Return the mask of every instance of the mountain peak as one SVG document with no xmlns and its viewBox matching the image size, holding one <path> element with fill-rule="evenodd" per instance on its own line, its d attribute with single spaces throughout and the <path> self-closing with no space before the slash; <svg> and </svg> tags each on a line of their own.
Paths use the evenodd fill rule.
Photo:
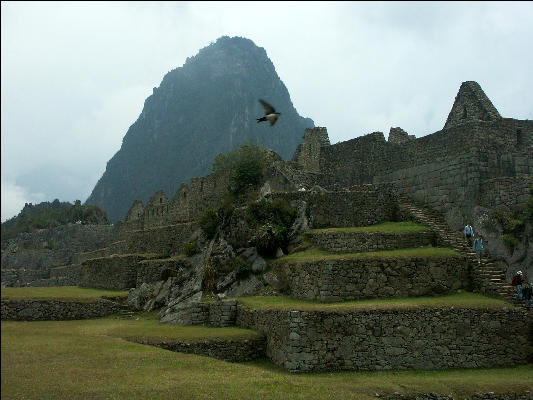
<svg viewBox="0 0 533 400">
<path fill-rule="evenodd" d="M 265 50 L 246 38 L 224 36 L 200 50 L 195 56 L 188 58 L 182 67 L 174 69 L 165 75 L 160 85 L 146 100 L 141 114 L 125 135 L 121 148 L 108 163 L 104 174 L 86 202 L 104 208 L 112 221 L 122 219 L 135 199 L 147 202 L 155 191 L 163 190 L 171 199 L 181 183 L 187 183 L 191 178 L 208 175 L 213 160 L 218 154 L 230 151 L 252 140 L 273 150 L 285 159 L 290 159 L 300 141 L 305 128 L 314 127 L 313 120 L 299 116 L 292 103 L 287 89 L 277 74 Z M 257 99 L 265 99 L 284 115 L 273 127 L 257 123 L 256 118 L 264 115 L 264 111 Z"/>
</svg>

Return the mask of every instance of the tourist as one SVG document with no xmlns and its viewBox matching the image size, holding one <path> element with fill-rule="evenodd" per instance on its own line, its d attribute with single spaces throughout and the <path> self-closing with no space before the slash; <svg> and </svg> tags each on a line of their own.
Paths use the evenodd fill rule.
<svg viewBox="0 0 533 400">
<path fill-rule="evenodd" d="M 516 299 L 517 298 L 518 300 L 522 300 L 523 293 L 522 292 L 522 285 L 524 281 L 523 274 L 521 270 L 519 270 L 513 277 L 511 284 L 516 287 L 517 295 Z"/>
<path fill-rule="evenodd" d="M 481 260 L 484 250 L 483 240 L 482 235 L 477 235 L 479 236 L 475 239 L 473 247 L 476 252 L 478 263 L 479 265 L 481 262 Z"/>
<path fill-rule="evenodd" d="M 525 300 L 525 305 L 528 310 L 530 309 L 532 301 L 533 290 L 532 287 L 533 283 L 527 283 L 527 281 L 524 285 L 524 288 L 522 293 Z"/>
<path fill-rule="evenodd" d="M 473 229 L 470 223 L 469 223 L 465 226 L 464 231 L 464 236 L 469 246 L 473 245 L 472 244 L 472 239 L 474 235 Z"/>
</svg>

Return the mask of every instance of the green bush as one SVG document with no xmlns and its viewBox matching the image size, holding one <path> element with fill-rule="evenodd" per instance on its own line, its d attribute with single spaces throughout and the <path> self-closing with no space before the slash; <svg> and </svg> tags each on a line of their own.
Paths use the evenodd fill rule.
<svg viewBox="0 0 533 400">
<path fill-rule="evenodd" d="M 256 229 L 256 233 L 252 236 L 250 241 L 257 249 L 258 253 L 265 256 L 273 256 L 278 248 L 286 248 L 288 241 L 287 228 L 269 223 L 260 226 Z"/>
<path fill-rule="evenodd" d="M 512 251 L 518 242 L 518 240 L 514 235 L 510 234 L 505 234 L 501 236 L 500 235 L 500 240 Z"/>
<path fill-rule="evenodd" d="M 218 215 L 216 210 L 212 209 L 207 209 L 204 213 L 199 220 L 199 224 L 204 233 L 208 239 L 212 239 L 215 236 L 216 230 L 219 224 L 219 220 Z"/>
<path fill-rule="evenodd" d="M 248 144 L 244 145 L 237 149 L 226 154 L 219 154 L 215 159 L 212 165 L 213 172 L 218 173 L 229 174 L 230 178 L 230 185 L 229 190 L 232 195 L 237 196 L 241 196 L 252 189 L 256 189 L 262 181 L 265 168 L 267 167 L 269 159 L 269 154 L 266 149 L 252 142 Z"/>
<path fill-rule="evenodd" d="M 184 252 L 187 257 L 189 257 L 199 253 L 200 251 L 197 240 L 196 240 L 185 243 Z"/>
<path fill-rule="evenodd" d="M 57 199 L 52 202 L 44 202 L 34 205 L 31 203 L 26 203 L 23 209 L 17 216 L 10 219 L 1 224 L 1 234 L 2 240 L 10 239 L 23 232 L 31 232 L 37 229 L 52 228 L 69 223 L 75 223 L 79 221 L 83 224 L 110 224 L 104 211 L 98 207 L 93 205 L 82 205 L 80 200 L 76 200 L 74 205 L 68 202 L 61 202 Z"/>
<path fill-rule="evenodd" d="M 296 216 L 296 210 L 289 205 L 288 202 L 282 199 L 276 199 L 272 201 L 264 199 L 250 203 L 247 212 L 247 221 L 253 229 L 255 233 L 250 239 L 250 243 L 255 246 L 260 254 L 266 256 L 272 256 L 279 247 L 286 251 L 290 239 L 289 236 L 290 228 Z"/>
<path fill-rule="evenodd" d="M 258 201 L 249 204 L 247 215 L 248 222 L 251 224 L 264 223 L 268 221 L 276 225 L 290 227 L 294 221 L 296 214 L 296 210 L 292 207 L 291 207 L 287 201 L 283 199 L 267 200 L 263 198 Z"/>
<path fill-rule="evenodd" d="M 236 256 L 226 262 L 221 270 L 226 273 L 231 271 L 235 271 L 238 278 L 248 275 L 252 270 L 251 265 L 247 262 L 240 256 Z"/>
</svg>

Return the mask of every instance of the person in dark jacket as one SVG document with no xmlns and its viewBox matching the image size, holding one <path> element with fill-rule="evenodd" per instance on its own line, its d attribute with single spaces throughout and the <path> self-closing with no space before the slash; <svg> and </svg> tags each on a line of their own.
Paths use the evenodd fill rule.
<svg viewBox="0 0 533 400">
<path fill-rule="evenodd" d="M 518 300 L 522 300 L 523 293 L 522 292 L 522 285 L 524 282 L 523 274 L 521 270 L 519 270 L 513 277 L 511 284 L 516 287 L 517 295 L 516 299 L 517 298 Z"/>
<path fill-rule="evenodd" d="M 474 242 L 473 248 L 476 252 L 478 263 L 479 264 L 481 263 L 481 259 L 483 255 L 484 249 L 483 239 L 482 235 L 478 235 Z"/>
</svg>

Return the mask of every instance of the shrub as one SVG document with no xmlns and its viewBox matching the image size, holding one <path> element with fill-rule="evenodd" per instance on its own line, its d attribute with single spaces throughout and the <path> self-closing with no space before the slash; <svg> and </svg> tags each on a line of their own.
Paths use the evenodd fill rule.
<svg viewBox="0 0 533 400">
<path fill-rule="evenodd" d="M 223 270 L 225 272 L 235 271 L 238 278 L 243 277 L 249 274 L 252 270 L 251 265 L 247 262 L 240 256 L 236 256 L 225 263 Z"/>
<path fill-rule="evenodd" d="M 208 239 L 212 239 L 215 235 L 219 222 L 218 214 L 217 214 L 216 210 L 212 209 L 207 209 L 204 213 L 199 220 L 199 224 L 201 228 L 205 234 Z"/>
<path fill-rule="evenodd" d="M 226 154 L 219 154 L 215 159 L 212 165 L 213 172 L 218 173 L 229 174 L 230 178 L 230 185 L 229 190 L 232 195 L 237 196 L 241 196 L 252 189 L 256 189 L 263 179 L 263 174 L 269 160 L 269 154 L 266 149 L 252 142 L 248 144 L 244 145 L 237 149 Z"/>
<path fill-rule="evenodd" d="M 251 224 L 263 223 L 269 221 L 276 225 L 284 226 L 290 228 L 296 216 L 296 210 L 288 204 L 290 203 L 283 199 L 276 199 L 272 201 L 263 198 L 258 201 L 250 203 L 249 206 L 247 215 L 248 221 Z"/>
<path fill-rule="evenodd" d="M 184 252 L 187 257 L 189 257 L 199 253 L 200 251 L 197 240 L 196 240 L 185 243 Z"/>
<path fill-rule="evenodd" d="M 257 249 L 260 254 L 266 256 L 273 256 L 278 248 L 286 248 L 289 240 L 288 239 L 287 228 L 278 225 L 267 223 L 258 227 L 255 234 L 251 238 L 251 242 Z"/>
<path fill-rule="evenodd" d="M 290 228 L 296 216 L 296 210 L 289 205 L 288 202 L 282 199 L 276 199 L 272 201 L 264 199 L 250 203 L 247 212 L 247 221 L 255 232 L 250 241 L 257 249 L 260 254 L 267 256 L 272 256 L 278 248 L 286 249 L 290 239 L 289 236 Z"/>
<path fill-rule="evenodd" d="M 501 236 L 500 235 L 500 239 L 512 252 L 518 241 L 518 240 L 514 235 L 510 234 L 505 234 Z"/>
</svg>

